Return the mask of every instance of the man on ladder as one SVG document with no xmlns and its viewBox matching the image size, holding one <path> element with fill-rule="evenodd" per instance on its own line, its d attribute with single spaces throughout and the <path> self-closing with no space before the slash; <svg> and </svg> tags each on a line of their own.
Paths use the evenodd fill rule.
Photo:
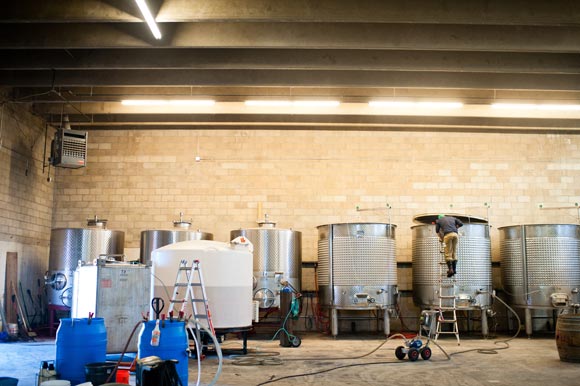
<svg viewBox="0 0 580 386">
<path fill-rule="evenodd" d="M 462 227 L 463 223 L 457 218 L 440 214 L 436 222 L 436 228 L 435 230 L 439 237 L 440 241 L 444 243 L 444 254 L 448 269 L 447 273 L 447 277 L 451 277 L 456 274 L 457 258 L 457 254 L 456 254 L 458 242 L 458 228 Z"/>
<path fill-rule="evenodd" d="M 457 256 L 458 230 L 463 224 L 460 220 L 451 216 L 439 215 L 436 224 L 436 232 L 443 247 L 441 251 L 445 261 L 439 264 L 446 264 L 448 268 L 446 275 L 442 271 L 440 267 L 439 292 L 439 303 L 437 323 L 437 329 L 435 337 L 436 342 L 440 334 L 451 334 L 455 335 L 458 345 L 460 344 L 458 324 L 457 319 L 456 292 L 455 279 L 452 277 L 456 274 Z M 452 330 L 445 330 L 442 325 L 450 325 Z"/>
</svg>

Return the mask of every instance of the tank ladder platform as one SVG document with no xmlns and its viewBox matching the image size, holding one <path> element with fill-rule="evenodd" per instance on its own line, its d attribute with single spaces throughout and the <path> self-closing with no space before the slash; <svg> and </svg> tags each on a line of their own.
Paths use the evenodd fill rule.
<svg viewBox="0 0 580 386">
<path fill-rule="evenodd" d="M 452 334 L 456 336 L 458 346 L 460 344 L 459 331 L 458 326 L 456 301 L 457 297 L 456 290 L 457 289 L 455 277 L 447 277 L 447 273 L 445 268 L 447 265 L 443 255 L 443 250 L 441 248 L 442 260 L 439 264 L 439 290 L 438 294 L 439 302 L 437 310 L 438 311 L 437 320 L 436 331 L 434 340 L 437 341 L 440 335 L 447 334 Z M 443 327 L 449 325 L 451 329 L 445 328 Z"/>
<path fill-rule="evenodd" d="M 195 329 L 195 338 L 201 353 L 203 347 L 201 334 L 202 326 L 208 329 L 215 337 L 215 331 L 212 321 L 201 268 L 201 264 L 199 260 L 193 260 L 190 267 L 186 260 L 181 260 L 178 270 L 169 309 L 170 315 L 173 315 L 175 304 L 181 304 L 179 312 L 179 319 L 185 319 L 186 324 L 192 324 Z M 183 296 L 179 297 L 182 288 L 186 288 Z M 188 305 L 191 310 L 187 310 Z M 194 320 L 189 320 L 191 316 Z M 196 292 L 194 288 L 198 289 Z M 186 314 L 187 311 L 191 312 Z"/>
</svg>

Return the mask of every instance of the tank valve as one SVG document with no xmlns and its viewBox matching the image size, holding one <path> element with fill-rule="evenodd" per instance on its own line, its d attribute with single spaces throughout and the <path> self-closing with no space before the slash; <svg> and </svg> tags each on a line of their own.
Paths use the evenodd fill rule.
<svg viewBox="0 0 580 386">
<path fill-rule="evenodd" d="M 552 304 L 554 307 L 564 307 L 568 305 L 569 304 L 569 300 L 568 296 L 564 293 L 554 293 L 550 295 L 550 296 Z"/>
<path fill-rule="evenodd" d="M 368 293 L 357 293 L 353 296 L 355 296 L 354 303 L 358 304 L 363 303 L 371 303 L 375 301 L 373 300 L 375 299 L 369 297 Z"/>
</svg>

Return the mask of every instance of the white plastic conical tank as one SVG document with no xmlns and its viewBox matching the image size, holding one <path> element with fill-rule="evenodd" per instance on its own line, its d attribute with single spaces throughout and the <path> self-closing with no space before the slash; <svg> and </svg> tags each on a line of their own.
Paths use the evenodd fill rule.
<svg viewBox="0 0 580 386">
<path fill-rule="evenodd" d="M 152 252 L 152 297 L 160 297 L 165 301 L 165 308 L 162 312 L 167 314 L 180 262 L 184 259 L 188 261 L 189 266 L 193 260 L 199 260 L 205 286 L 214 328 L 219 329 L 225 329 L 247 327 L 252 325 L 252 318 L 253 256 L 248 245 L 235 244 L 206 240 L 189 240 L 165 246 Z"/>
</svg>

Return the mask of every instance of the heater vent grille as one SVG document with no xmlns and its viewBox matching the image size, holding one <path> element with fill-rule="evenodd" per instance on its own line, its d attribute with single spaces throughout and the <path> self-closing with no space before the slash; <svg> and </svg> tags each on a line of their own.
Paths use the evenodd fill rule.
<svg viewBox="0 0 580 386">
<path fill-rule="evenodd" d="M 53 166 L 68 168 L 78 168 L 86 166 L 87 144 L 87 133 L 80 131 L 63 129 L 59 129 L 57 132 L 52 144 L 52 155 L 51 162 Z"/>
</svg>

